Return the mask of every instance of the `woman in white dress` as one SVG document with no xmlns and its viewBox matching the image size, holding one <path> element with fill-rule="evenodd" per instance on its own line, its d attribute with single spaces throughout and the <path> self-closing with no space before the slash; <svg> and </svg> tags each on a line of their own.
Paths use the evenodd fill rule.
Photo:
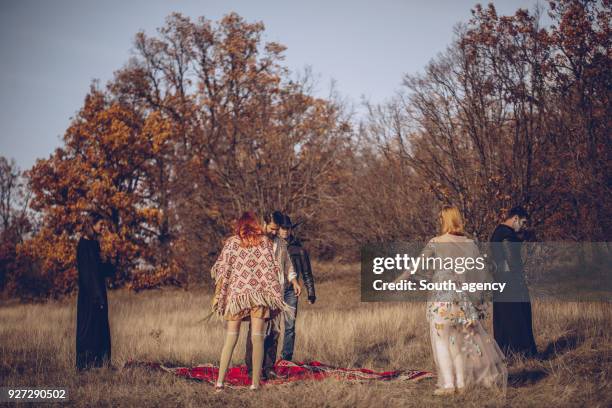
<svg viewBox="0 0 612 408">
<path fill-rule="evenodd" d="M 475 386 L 498 387 L 504 391 L 507 383 L 507 369 L 504 356 L 494 339 L 485 330 L 481 322 L 486 316 L 490 303 L 483 292 L 460 292 L 453 290 L 433 290 L 428 297 L 427 311 L 433 355 L 437 371 L 438 383 L 434 395 L 445 395 L 464 391 L 466 387 Z M 448 267 L 450 258 L 455 261 L 461 258 L 471 258 L 476 259 L 481 256 L 477 246 L 472 239 L 466 238 L 460 211 L 455 207 L 444 207 L 440 213 L 441 235 L 431 239 L 422 252 L 421 257 L 444 260 L 444 266 L 440 266 L 443 262 L 431 262 L 433 273 L 432 282 L 453 282 L 459 290 L 463 283 L 490 281 L 485 269 L 458 267 L 462 262 L 453 262 L 454 267 Z M 409 271 L 399 278 L 405 278 Z M 423 268 L 416 272 L 426 272 Z"/>
</svg>

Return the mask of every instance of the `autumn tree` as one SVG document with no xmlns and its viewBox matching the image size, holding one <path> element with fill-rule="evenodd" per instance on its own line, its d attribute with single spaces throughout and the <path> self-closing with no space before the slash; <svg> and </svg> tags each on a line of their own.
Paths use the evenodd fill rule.
<svg viewBox="0 0 612 408">
<path fill-rule="evenodd" d="M 214 257 L 222 239 L 230 231 L 230 223 L 241 211 L 252 209 L 261 214 L 272 209 L 281 209 L 304 221 L 304 235 L 318 229 L 321 209 L 334 193 L 333 187 L 340 180 L 339 159 L 347 149 L 347 141 L 350 129 L 341 107 L 332 101 L 310 96 L 310 75 L 294 76 L 282 64 L 284 47 L 276 43 L 262 43 L 263 23 L 247 23 L 236 14 L 229 14 L 216 24 L 202 17 L 195 22 L 179 14 L 172 14 L 154 38 L 139 32 L 136 38 L 134 59 L 117 73 L 111 88 L 118 99 L 130 101 L 144 111 L 162 111 L 172 122 L 175 129 L 173 167 L 178 175 L 172 182 L 170 195 L 180 231 L 175 249 L 181 252 L 182 267 L 198 281 L 206 276 L 205 269 Z"/>
<path fill-rule="evenodd" d="M 244 210 L 253 209 L 259 213 L 273 209 L 285 210 L 304 222 L 304 233 L 316 229 L 325 200 L 331 200 L 342 173 L 337 170 L 351 130 L 340 104 L 310 95 L 310 75 L 292 75 L 282 64 L 284 47 L 275 43 L 262 43 L 263 24 L 246 22 L 236 14 L 230 14 L 217 23 L 202 18 L 195 22 L 179 14 L 172 14 L 154 37 L 139 32 L 135 40 L 134 55 L 104 88 L 93 85 L 84 105 L 64 135 L 64 144 L 50 158 L 38 161 L 29 173 L 33 194 L 32 207 L 43 215 L 43 226 L 36 237 L 23 245 L 22 252 L 41 260 L 41 266 L 57 294 L 69 293 L 75 285 L 74 247 L 86 213 L 94 211 L 103 214 L 110 226 L 102 238 L 103 253 L 117 263 L 120 273 L 114 284 L 128 283 L 138 289 L 168 283 L 201 283 L 223 239 L 230 231 L 230 222 Z"/>
<path fill-rule="evenodd" d="M 548 8 L 554 23 L 549 27 L 539 26 L 539 9 L 534 14 L 520 8 L 513 16 L 499 16 L 493 5 L 475 7 L 470 21 L 457 27 L 455 41 L 446 51 L 428 65 L 422 74 L 406 75 L 403 90 L 390 103 L 370 108 L 370 114 L 362 129 L 367 139 L 378 148 L 368 153 L 375 166 L 388 166 L 388 180 L 402 167 L 403 180 L 414 192 L 402 212 L 402 219 L 411 219 L 420 212 L 421 217 L 433 217 L 433 210 L 443 204 L 456 204 L 467 218 L 469 231 L 481 239 L 486 239 L 507 208 L 521 203 L 532 211 L 531 227 L 545 239 L 607 240 L 610 207 L 603 197 L 609 194 L 609 111 L 609 38 L 610 1 L 551 1 Z M 399 232 L 393 227 L 402 222 L 394 215 L 375 225 L 379 230 L 377 239 L 395 239 Z M 365 184 L 377 181 L 378 196 L 393 197 L 393 183 L 380 182 L 384 178 L 377 176 L 363 180 Z M 424 223 L 404 227 L 404 236 L 414 238 L 422 234 Z M 348 202 L 354 203 L 360 194 L 350 193 Z M 397 214 L 388 203 L 384 214 Z M 419 207 L 418 202 L 430 203 Z"/>
<path fill-rule="evenodd" d="M 28 173 L 33 194 L 31 208 L 44 214 L 42 227 L 34 237 L 22 245 L 22 251 L 41 260 L 41 269 L 52 285 L 54 294 L 68 293 L 74 288 L 76 276 L 75 263 L 75 245 L 88 214 L 94 211 L 104 216 L 109 227 L 103 234 L 101 244 L 104 255 L 117 264 L 119 273 L 115 283 L 121 283 L 133 279 L 137 266 L 154 268 L 150 273 L 159 273 L 167 265 L 151 263 L 157 245 L 163 237 L 163 219 L 160 209 L 157 187 L 159 164 L 158 154 L 163 151 L 170 134 L 168 124 L 158 113 L 142 114 L 109 99 L 102 91 L 92 87 L 82 108 L 64 135 L 64 143 L 50 158 L 38 161 Z"/>
<path fill-rule="evenodd" d="M 0 289 L 7 287 L 9 292 L 20 294 L 29 284 L 25 281 L 30 277 L 19 277 L 19 270 L 25 266 L 25 260 L 18 259 L 17 247 L 33 230 L 35 221 L 32 214 L 28 210 L 30 195 L 23 174 L 17 166 L 14 159 L 9 160 L 4 157 L 0 157 Z"/>
<path fill-rule="evenodd" d="M 457 27 L 454 42 L 421 73 L 405 75 L 402 90 L 385 105 L 367 105 L 368 116 L 356 126 L 338 97 L 319 98 L 312 95 L 313 79 L 307 70 L 299 76 L 283 65 L 284 46 L 262 41 L 263 23 L 249 23 L 233 12 L 216 22 L 201 17 L 195 21 L 175 12 L 154 35 L 136 34 L 133 55 L 104 88 L 94 84 L 64 136 L 64 145 L 27 172 L 32 193 L 31 207 L 40 213 L 41 225 L 33 238 L 18 245 L 18 253 L 37 262 L 39 274 L 50 282 L 49 293 L 69 293 L 75 285 L 74 249 L 86 212 L 102 213 L 110 226 L 101 239 L 104 255 L 118 264 L 120 273 L 114 284 L 128 283 L 136 289 L 168 284 L 198 284 L 206 281 L 209 267 L 230 230 L 232 220 L 244 210 L 284 210 L 301 223 L 300 232 L 314 255 L 355 259 L 360 244 L 400 239 L 421 240 L 435 232 L 435 212 L 442 204 L 457 204 L 466 218 L 469 232 L 485 240 L 506 209 L 520 203 L 532 211 L 531 227 L 547 239 L 608 240 L 610 206 L 605 198 L 609 193 L 610 43 L 610 1 L 560 0 L 548 2 L 553 25 L 540 27 L 538 11 L 517 10 L 512 16 L 500 16 L 493 5 L 473 7 L 471 20 Z"/>
<path fill-rule="evenodd" d="M 541 173 L 541 177 L 544 194 L 542 209 L 547 227 L 560 235 L 576 240 L 609 241 L 611 207 L 605 197 L 610 196 L 611 152 L 610 127 L 612 115 L 610 99 L 612 63 L 610 52 L 612 4 L 609 0 L 558 0 L 549 2 L 549 13 L 554 22 L 550 34 L 551 62 L 549 75 L 554 108 L 547 117 L 551 147 Z"/>
</svg>

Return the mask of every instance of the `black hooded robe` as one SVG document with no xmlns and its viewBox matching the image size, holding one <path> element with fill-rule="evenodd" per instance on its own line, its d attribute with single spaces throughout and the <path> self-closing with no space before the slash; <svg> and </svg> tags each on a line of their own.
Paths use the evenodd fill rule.
<svg viewBox="0 0 612 408">
<path fill-rule="evenodd" d="M 502 280 L 508 282 L 510 295 L 506 298 L 494 295 L 493 316 L 493 325 L 494 337 L 500 348 L 505 352 L 521 353 L 527 356 L 533 356 L 537 354 L 537 349 L 534 338 L 532 326 L 532 313 L 528 290 L 524 278 L 523 266 L 520 254 L 520 246 L 522 241 L 513 229 L 502 224 L 497 226 L 491 237 L 493 257 L 500 274 L 507 273 Z M 509 271 L 503 272 L 505 263 L 508 267 Z"/>
<path fill-rule="evenodd" d="M 105 277 L 113 275 L 114 269 L 110 263 L 103 263 L 101 259 L 99 242 L 95 239 L 90 239 L 83 237 L 79 241 L 77 247 L 78 290 L 77 311 L 76 342 L 76 368 L 81 370 L 91 367 L 99 367 L 110 360 L 111 354 L 111 345 Z"/>
</svg>

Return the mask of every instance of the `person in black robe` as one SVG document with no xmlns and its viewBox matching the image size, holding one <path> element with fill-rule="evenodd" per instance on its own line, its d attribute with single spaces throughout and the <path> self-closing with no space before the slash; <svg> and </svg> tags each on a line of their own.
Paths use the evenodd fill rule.
<svg viewBox="0 0 612 408">
<path fill-rule="evenodd" d="M 502 294 L 495 293 L 493 299 L 494 303 L 493 312 L 493 325 L 494 337 L 500 348 L 505 352 L 519 353 L 529 357 L 537 354 L 537 349 L 533 335 L 531 306 L 528 289 L 524 278 L 523 263 L 521 257 L 521 246 L 522 240 L 517 234 L 525 225 L 528 215 L 522 207 L 514 207 L 510 211 L 506 220 L 495 229 L 491 237 L 491 250 L 495 267 L 495 277 L 498 282 L 507 282 L 507 287 Z"/>
<path fill-rule="evenodd" d="M 112 264 L 102 262 L 98 238 L 103 222 L 100 216 L 94 214 L 90 218 L 84 234 L 80 239 L 77 246 L 78 291 L 76 337 L 76 366 L 79 371 L 92 367 L 100 367 L 109 362 L 111 357 L 111 343 L 105 277 L 113 275 L 114 271 Z"/>
</svg>

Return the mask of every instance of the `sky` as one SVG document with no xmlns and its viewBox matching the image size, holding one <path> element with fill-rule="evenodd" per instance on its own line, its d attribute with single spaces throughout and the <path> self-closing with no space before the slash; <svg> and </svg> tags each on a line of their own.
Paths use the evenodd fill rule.
<svg viewBox="0 0 612 408">
<path fill-rule="evenodd" d="M 92 80 L 97 79 L 102 85 L 112 78 L 113 72 L 123 66 L 131 55 L 134 35 L 141 30 L 152 36 L 169 14 L 176 11 L 195 19 L 200 16 L 216 21 L 233 10 L 250 22 L 261 21 L 265 24 L 264 41 L 276 41 L 286 46 L 285 65 L 295 73 L 310 66 L 317 80 L 316 94 L 323 97 L 329 94 L 330 84 L 334 80 L 336 91 L 350 103 L 358 107 L 364 99 L 378 104 L 393 96 L 401 86 L 403 75 L 421 72 L 427 63 L 452 42 L 455 23 L 467 21 L 477 0 L 381 0 L 373 1 L 351 0 L 268 0 L 252 1 L 104 0 L 0 0 L 0 155 L 15 159 L 22 171 L 30 168 L 37 158 L 46 158 L 62 143 L 61 138 L 71 119 L 81 107 Z M 499 14 L 512 14 L 519 8 L 532 9 L 543 0 L 492 0 Z"/>
</svg>

